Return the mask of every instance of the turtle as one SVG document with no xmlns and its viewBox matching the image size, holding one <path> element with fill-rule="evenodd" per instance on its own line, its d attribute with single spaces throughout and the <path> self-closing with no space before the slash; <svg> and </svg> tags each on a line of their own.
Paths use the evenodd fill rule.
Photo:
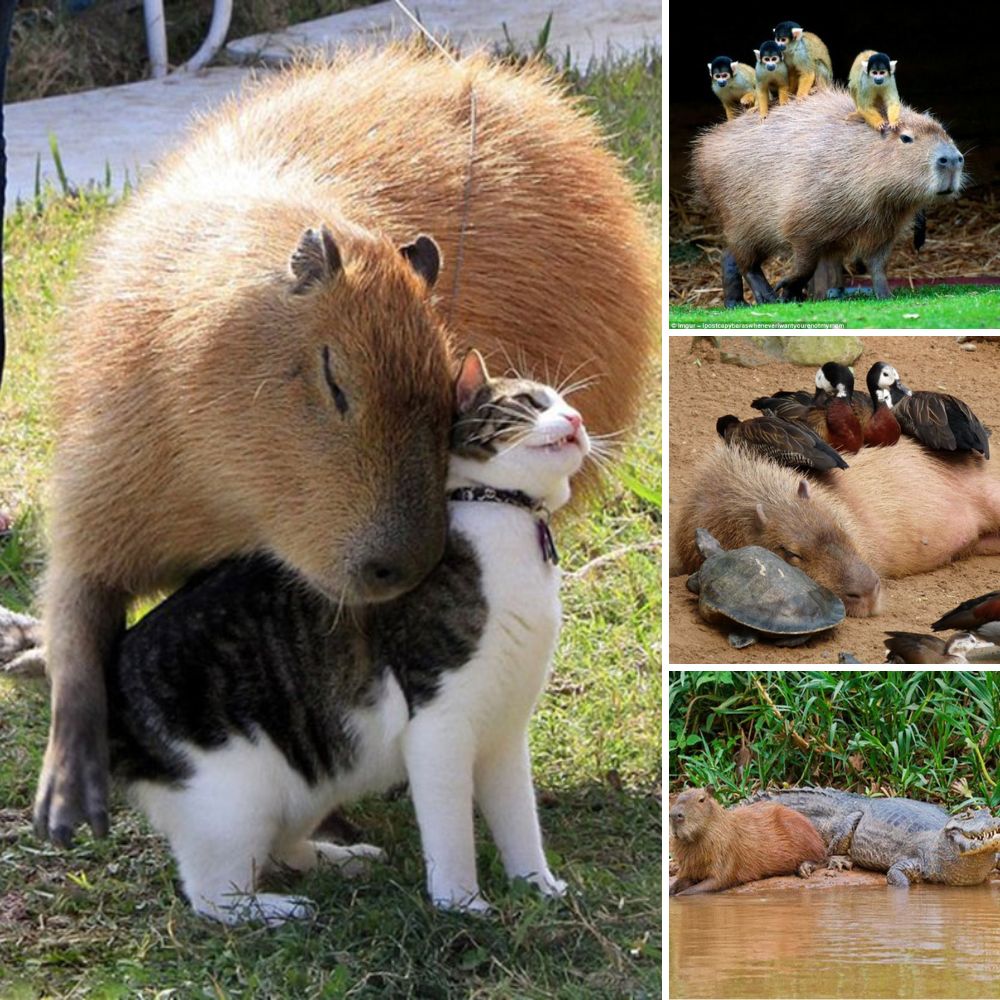
<svg viewBox="0 0 1000 1000">
<path fill-rule="evenodd" d="M 802 645 L 813 635 L 831 628 L 844 620 L 846 613 L 843 603 L 835 594 L 812 579 L 803 571 L 787 563 L 774 553 L 760 546 L 749 546 L 726 551 L 706 529 L 697 528 L 696 544 L 704 559 L 703 565 L 686 580 L 688 589 L 699 595 L 699 611 L 706 622 L 730 627 L 729 642 L 736 648 L 743 648 L 765 637 L 781 647 Z"/>
</svg>

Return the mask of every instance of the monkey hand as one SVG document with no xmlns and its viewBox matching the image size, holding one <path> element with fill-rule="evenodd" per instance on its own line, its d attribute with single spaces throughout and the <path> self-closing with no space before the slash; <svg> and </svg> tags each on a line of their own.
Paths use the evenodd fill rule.
<svg viewBox="0 0 1000 1000">
<path fill-rule="evenodd" d="M 894 124 L 886 121 L 880 124 L 879 130 L 883 135 L 889 132 L 898 132 L 901 126 L 897 123 Z"/>
</svg>

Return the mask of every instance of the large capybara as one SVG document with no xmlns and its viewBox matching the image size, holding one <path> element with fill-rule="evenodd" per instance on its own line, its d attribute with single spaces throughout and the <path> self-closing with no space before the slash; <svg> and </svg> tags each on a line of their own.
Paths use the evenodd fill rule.
<svg viewBox="0 0 1000 1000">
<path fill-rule="evenodd" d="M 689 493 L 672 516 L 670 575 L 693 572 L 703 560 L 694 540 L 696 527 L 706 528 L 727 549 L 761 544 L 841 596 L 849 615 L 861 617 L 878 614 L 883 604 L 879 576 L 898 577 L 929 571 L 964 555 L 1000 553 L 1000 475 L 981 456 L 933 453 L 907 438 L 892 447 L 864 449 L 850 460 L 850 469 L 832 471 L 807 480 L 792 470 L 739 449 L 717 446 L 704 462 Z"/>
<path fill-rule="evenodd" d="M 794 874 L 807 875 L 828 856 L 817 830 L 806 817 L 790 808 L 772 803 L 756 803 L 726 810 L 718 802 L 711 787 L 684 790 L 672 803 L 669 810 L 671 829 L 670 850 L 678 866 L 676 881 L 670 886 L 669 894 L 691 894 L 721 890 L 747 882 L 778 875 Z"/>
<path fill-rule="evenodd" d="M 55 391 L 58 429 L 49 509 L 50 562 L 43 600 L 54 717 L 34 811 L 37 831 L 64 843 L 83 819 L 101 834 L 107 827 L 107 754 L 102 662 L 123 626 L 127 603 L 226 556 L 264 549 L 339 602 L 386 599 L 416 584 L 440 556 L 445 535 L 445 467 L 451 410 L 449 335 L 547 379 L 586 382 L 573 400 L 596 433 L 621 430 L 634 416 L 656 313 L 657 269 L 634 193 L 594 122 L 539 66 L 519 72 L 476 56 L 459 62 L 398 48 L 355 54 L 278 74 L 207 117 L 126 204 L 94 248 L 64 335 Z"/>
<path fill-rule="evenodd" d="M 856 117 L 853 99 L 844 88 L 833 87 L 773 109 L 765 122 L 748 114 L 708 129 L 694 142 L 693 179 L 696 190 L 721 227 L 730 260 L 748 281 L 758 303 L 776 300 L 761 267 L 774 254 L 790 249 L 794 254 L 789 273 L 778 286 L 790 299 L 799 296 L 822 258 L 862 257 L 868 268 L 877 298 L 890 297 L 884 268 L 897 235 L 910 227 L 918 210 L 958 196 L 963 183 L 963 157 L 943 127 L 932 117 L 903 104 L 895 130 L 880 133 Z M 724 268 L 727 306 L 742 302 L 742 282 Z"/>
</svg>

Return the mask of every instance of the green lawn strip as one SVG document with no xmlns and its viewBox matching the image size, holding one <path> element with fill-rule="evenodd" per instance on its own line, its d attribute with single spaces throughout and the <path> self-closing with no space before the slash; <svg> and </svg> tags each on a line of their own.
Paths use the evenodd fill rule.
<svg viewBox="0 0 1000 1000">
<path fill-rule="evenodd" d="M 531 737 L 542 824 L 553 869 L 572 886 L 566 901 L 545 902 L 524 886 L 509 886 L 485 830 L 479 829 L 479 857 L 484 891 L 498 912 L 485 920 L 439 914 L 426 903 L 418 833 L 409 798 L 365 800 L 349 812 L 368 840 L 388 849 L 390 860 L 355 882 L 323 871 L 287 883 L 320 904 L 317 921 L 274 930 L 218 927 L 193 916 L 175 886 L 176 870 L 166 846 L 122 800 L 116 801 L 112 837 L 62 852 L 36 841 L 29 832 L 30 808 L 48 725 L 47 691 L 40 681 L 0 679 L 0 997 L 156 997 L 162 989 L 177 997 L 427 997 L 554 998 L 654 997 L 660 995 L 661 867 L 660 814 L 661 572 L 657 543 L 661 530 L 659 394 L 651 389 L 639 432 L 580 516 L 556 528 L 564 569 L 565 624 L 551 683 L 532 722 Z M 41 505 L 51 446 L 47 408 L 57 317 L 84 245 L 115 208 L 105 192 L 89 192 L 68 200 L 51 192 L 7 218 L 8 371 L 0 397 L 0 508 L 16 510 L 15 534 L 0 549 L 0 603 L 31 608 L 43 563 Z M 655 106 L 633 115 L 632 105 L 655 97 L 635 67 L 644 57 L 591 74 L 582 85 L 648 198 L 658 198 L 659 64 L 656 60 Z"/>
<path fill-rule="evenodd" d="M 832 301 L 780 304 L 731 309 L 710 308 L 670 307 L 669 328 L 748 326 L 788 324 L 817 324 L 824 327 L 905 329 L 963 329 L 1000 327 L 1000 287 L 943 285 L 915 290 L 896 290 L 892 299 L 879 301 L 866 297 Z"/>
<path fill-rule="evenodd" d="M 687 785 L 715 784 L 723 801 L 730 803 L 763 786 L 810 784 L 858 790 L 878 789 L 953 806 L 971 799 L 995 807 L 1000 801 L 996 778 L 1000 764 L 1000 675 L 986 671 L 857 671 L 679 671 L 671 672 L 669 686 L 669 769 L 672 791 Z M 742 747 L 751 751 L 741 770 Z"/>
</svg>

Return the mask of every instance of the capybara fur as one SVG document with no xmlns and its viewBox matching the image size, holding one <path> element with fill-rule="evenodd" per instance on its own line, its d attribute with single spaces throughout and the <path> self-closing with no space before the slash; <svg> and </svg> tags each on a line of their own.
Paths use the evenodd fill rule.
<svg viewBox="0 0 1000 1000">
<path fill-rule="evenodd" d="M 947 132 L 934 118 L 903 104 L 895 131 L 880 133 L 856 118 L 853 99 L 844 88 L 833 87 L 773 109 L 765 122 L 754 116 L 742 116 L 704 131 L 695 142 L 693 157 L 694 188 L 721 227 L 725 244 L 742 274 L 756 273 L 769 258 L 789 248 L 795 255 L 782 284 L 790 295 L 799 295 L 822 258 L 860 257 L 868 264 L 878 297 L 889 295 L 883 269 L 896 236 L 910 227 L 917 211 L 957 196 L 963 184 L 963 159 Z"/>
<path fill-rule="evenodd" d="M 866 448 L 850 459 L 850 469 L 832 471 L 805 479 L 794 471 L 738 449 L 718 445 L 701 466 L 691 490 L 672 516 L 670 575 L 693 572 L 703 560 L 695 544 L 695 528 L 705 528 L 727 549 L 759 544 L 775 552 L 841 597 L 849 614 L 862 617 L 879 613 L 882 601 L 879 576 L 898 577 L 929 571 L 964 555 L 1000 553 L 1000 476 L 982 456 L 933 453 L 908 438 L 889 448 Z"/>
<path fill-rule="evenodd" d="M 185 142 L 128 201 L 96 246 L 66 324 L 54 393 L 58 428 L 49 510 L 50 564 L 43 600 L 48 660 L 53 682 L 53 723 L 36 804 L 36 829 L 65 842 L 81 818 L 102 832 L 106 825 L 106 750 L 101 663 L 121 629 L 128 602 L 233 553 L 268 550 L 336 600 L 351 603 L 390 597 L 415 584 L 440 555 L 445 533 L 445 475 L 454 346 L 476 345 L 497 360 L 546 379 L 580 383 L 574 402 L 596 433 L 621 431 L 634 418 L 651 346 L 659 275 L 635 194 L 590 116 L 538 65 L 519 72 L 477 55 L 457 63 L 410 48 L 345 54 L 270 77 L 198 122 Z"/>
<path fill-rule="evenodd" d="M 715 798 L 711 787 L 684 790 L 670 806 L 671 839 L 670 848 L 678 867 L 676 880 L 670 887 L 670 895 L 723 890 L 743 883 L 776 875 L 809 874 L 812 866 L 823 862 L 828 854 L 818 833 L 806 816 L 786 807 L 771 803 L 756 803 L 725 810 Z"/>
</svg>

